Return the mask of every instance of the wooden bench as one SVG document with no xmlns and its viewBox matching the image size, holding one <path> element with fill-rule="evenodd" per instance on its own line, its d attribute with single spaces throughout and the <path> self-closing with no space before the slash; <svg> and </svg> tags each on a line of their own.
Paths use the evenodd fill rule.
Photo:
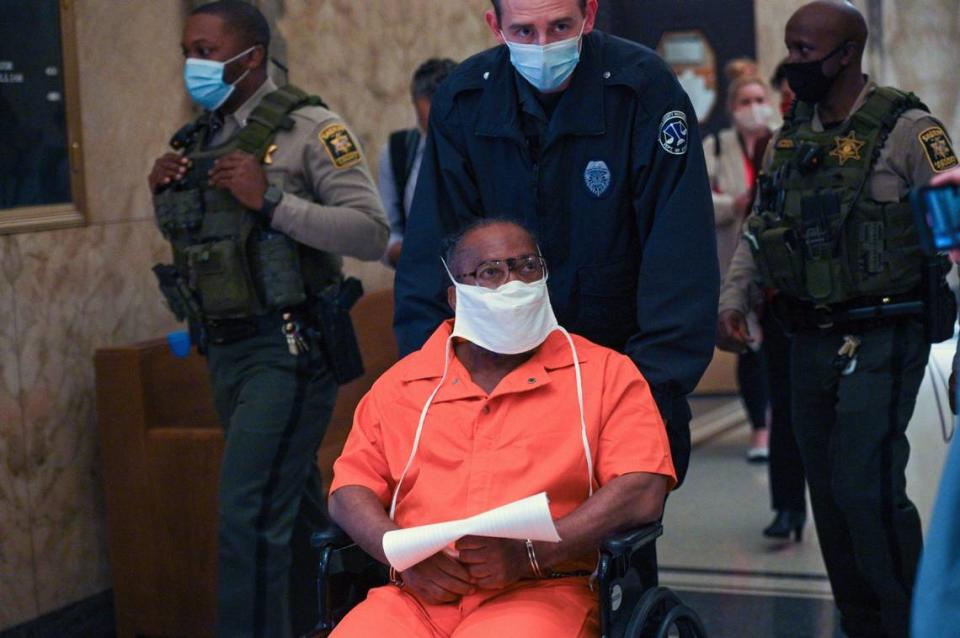
<svg viewBox="0 0 960 638">
<path fill-rule="evenodd" d="M 217 544 L 216 522 L 218 477 L 224 437 L 215 412 L 204 359 L 194 353 L 183 360 L 172 356 L 164 339 L 98 350 L 95 355 L 97 418 L 100 437 L 107 512 L 108 536 L 119 638 L 142 636 L 213 636 L 215 620 Z M 392 290 L 364 295 L 351 312 L 361 347 L 366 375 L 342 387 L 324 442 L 318 453 L 318 461 L 329 485 L 330 468 L 350 429 L 354 408 L 372 384 L 398 357 L 392 329 L 393 303 Z"/>
</svg>

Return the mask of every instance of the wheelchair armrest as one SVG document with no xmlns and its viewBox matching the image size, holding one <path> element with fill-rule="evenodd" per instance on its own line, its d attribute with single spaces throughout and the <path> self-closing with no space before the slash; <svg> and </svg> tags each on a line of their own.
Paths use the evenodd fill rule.
<svg viewBox="0 0 960 638">
<path fill-rule="evenodd" d="M 604 540 L 601 544 L 601 552 L 616 558 L 623 556 L 628 556 L 642 547 L 652 542 L 663 534 L 662 523 L 654 522 L 641 527 L 616 534 Z"/>
<path fill-rule="evenodd" d="M 344 547 L 353 543 L 352 539 L 337 525 L 332 520 L 328 520 L 326 528 L 315 531 L 311 534 L 310 541 L 313 548 L 318 550 L 327 546 L 332 546 L 335 548 Z"/>
</svg>

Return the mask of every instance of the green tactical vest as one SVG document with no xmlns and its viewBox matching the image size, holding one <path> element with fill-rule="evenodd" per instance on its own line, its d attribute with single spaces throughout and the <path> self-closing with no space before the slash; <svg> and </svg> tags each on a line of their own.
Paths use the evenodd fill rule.
<svg viewBox="0 0 960 638">
<path fill-rule="evenodd" d="M 289 113 L 306 106 L 324 105 L 320 98 L 308 95 L 296 87 L 287 85 L 265 96 L 249 117 L 245 126 L 228 143 L 203 150 L 202 143 L 209 125 L 209 114 L 182 129 L 170 141 L 175 150 L 183 149 L 190 162 L 186 175 L 178 183 L 154 196 L 156 220 L 161 231 L 172 245 L 174 266 L 194 298 L 202 316 L 192 318 L 197 320 L 245 318 L 304 303 L 308 297 L 339 279 L 342 263 L 341 257 L 299 244 L 284 234 L 270 229 L 262 215 L 243 206 L 227 191 L 208 186 L 208 173 L 216 159 L 238 149 L 265 160 L 278 130 L 291 130 L 295 124 Z"/>
<path fill-rule="evenodd" d="M 915 95 L 884 87 L 877 89 L 843 127 L 823 132 L 811 130 L 812 106 L 800 103 L 787 119 L 774 148 L 771 165 L 760 178 L 760 194 L 757 211 L 747 221 L 745 233 L 766 285 L 799 300 L 820 305 L 840 304 L 862 297 L 888 296 L 909 293 L 920 287 L 924 261 L 908 202 L 883 203 L 872 200 L 867 183 L 888 137 L 902 113 L 913 108 L 927 109 Z"/>
</svg>

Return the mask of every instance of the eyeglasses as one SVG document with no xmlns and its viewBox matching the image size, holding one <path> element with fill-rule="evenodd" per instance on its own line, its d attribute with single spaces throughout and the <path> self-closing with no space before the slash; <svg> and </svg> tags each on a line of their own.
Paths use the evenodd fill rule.
<svg viewBox="0 0 960 638">
<path fill-rule="evenodd" d="M 546 264 L 544 259 L 539 255 L 532 254 L 499 260 L 491 260 L 480 263 L 474 271 L 460 274 L 457 278 L 471 277 L 476 279 L 477 285 L 488 288 L 496 288 L 507 282 L 511 272 L 516 273 L 517 278 L 525 283 L 531 283 L 542 279 L 546 274 Z"/>
</svg>

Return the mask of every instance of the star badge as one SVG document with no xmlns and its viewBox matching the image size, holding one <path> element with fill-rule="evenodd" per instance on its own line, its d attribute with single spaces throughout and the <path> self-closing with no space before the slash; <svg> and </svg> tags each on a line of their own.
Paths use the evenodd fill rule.
<svg viewBox="0 0 960 638">
<path fill-rule="evenodd" d="M 266 165 L 273 165 L 273 155 L 278 149 L 277 145 L 271 144 L 267 149 L 264 154 L 263 163 Z"/>
<path fill-rule="evenodd" d="M 831 156 L 836 157 L 842 167 L 848 160 L 861 160 L 860 150 L 864 146 L 865 142 L 856 138 L 856 132 L 852 131 L 845 137 L 835 137 L 836 146 L 830 153 Z"/>
<path fill-rule="evenodd" d="M 349 138 L 342 134 L 341 134 L 333 138 L 332 143 L 338 153 L 347 153 L 351 151 L 353 147 L 352 142 Z"/>
</svg>

